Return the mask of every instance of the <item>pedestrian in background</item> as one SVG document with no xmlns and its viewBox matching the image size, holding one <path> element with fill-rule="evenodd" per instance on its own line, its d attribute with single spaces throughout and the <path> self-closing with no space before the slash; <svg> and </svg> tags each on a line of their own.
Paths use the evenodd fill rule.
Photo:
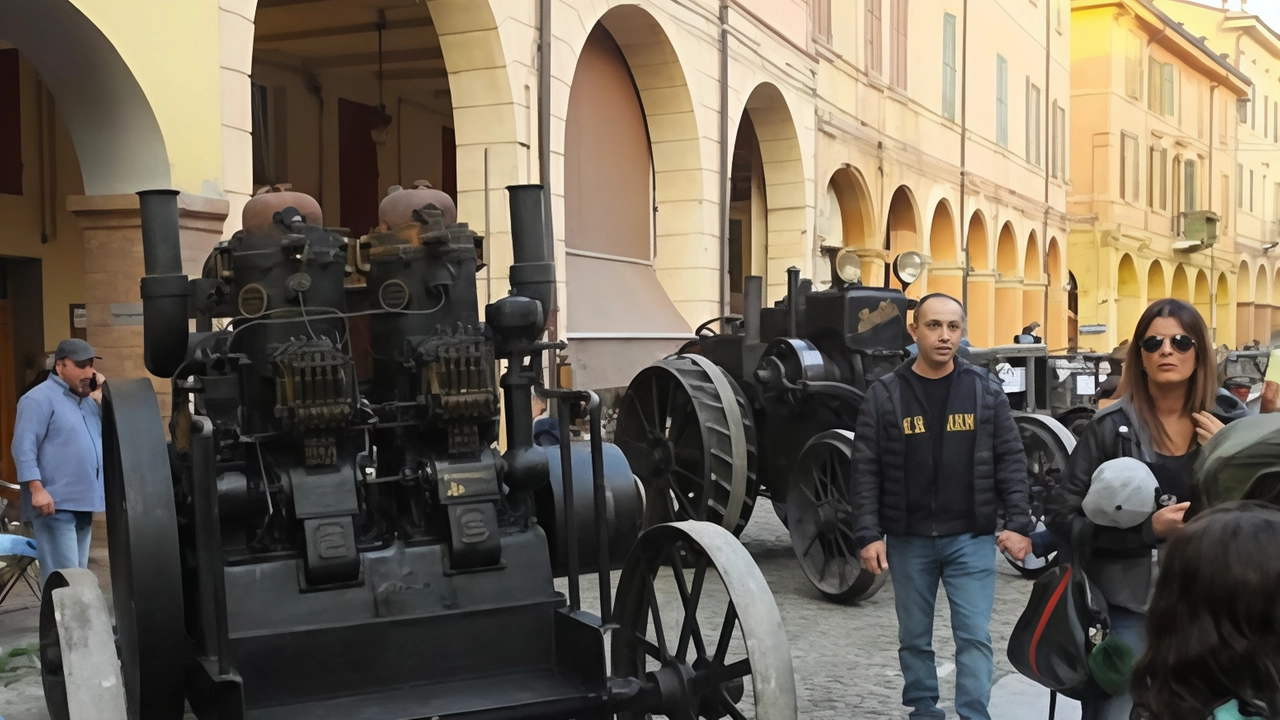
<svg viewBox="0 0 1280 720">
<path fill-rule="evenodd" d="M 955 356 L 965 329 L 965 314 L 959 301 L 947 295 L 931 294 L 918 301 L 910 326 L 919 354 L 870 386 L 856 424 L 854 502 L 857 511 L 855 535 L 864 569 L 877 575 L 892 568 L 900 646 L 899 657 L 904 679 L 903 704 L 911 709 L 911 720 L 942 719 L 946 714 L 938 707 L 939 689 L 932 639 L 938 583 L 943 583 L 950 606 L 957 665 L 956 710 L 962 720 L 987 720 L 993 670 L 990 622 L 994 602 L 996 547 L 1020 561 L 1032 550 L 1028 536 L 1033 529 L 1025 451 L 1001 382 L 992 374 Z M 996 539 L 997 515 L 1003 505 L 1007 527 Z"/>
<path fill-rule="evenodd" d="M 68 338 L 56 347 L 53 373 L 21 397 L 18 404 L 11 450 L 21 487 L 22 520 L 31 522 L 37 547 L 41 587 L 53 571 L 75 567 L 87 568 L 92 526 L 92 513 L 105 511 L 102 461 L 101 384 L 105 378 L 94 369 L 95 351 L 86 341 Z"/>
</svg>

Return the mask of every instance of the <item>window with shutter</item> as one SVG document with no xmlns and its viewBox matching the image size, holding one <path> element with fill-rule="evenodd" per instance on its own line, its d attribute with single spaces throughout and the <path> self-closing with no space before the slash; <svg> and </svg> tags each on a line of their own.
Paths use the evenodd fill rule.
<svg viewBox="0 0 1280 720">
<path fill-rule="evenodd" d="M 1002 55 L 997 55 L 996 104 L 996 142 L 1008 149 L 1008 104 L 1007 61 Z"/>
<path fill-rule="evenodd" d="M 908 14 L 907 0 L 891 0 L 891 54 L 892 61 L 890 82 L 903 90 L 907 90 L 907 36 Z"/>
<path fill-rule="evenodd" d="M 1160 152 L 1160 192 L 1159 207 L 1163 211 L 1168 210 L 1168 194 L 1169 172 L 1168 149 L 1162 148 Z"/>
<path fill-rule="evenodd" d="M 1196 161 L 1192 160 L 1185 160 L 1184 165 L 1185 176 L 1184 185 L 1185 196 L 1184 203 L 1184 210 L 1191 213 L 1197 209 L 1196 202 L 1197 195 L 1196 180 Z"/>
<path fill-rule="evenodd" d="M 1142 75 L 1141 66 L 1141 42 L 1136 34 L 1129 32 L 1126 36 L 1126 95 L 1137 100 L 1141 98 Z"/>
<path fill-rule="evenodd" d="M 942 80 L 943 86 L 942 109 L 942 115 L 950 120 L 955 120 L 956 80 L 957 71 L 956 64 L 956 16 L 945 12 L 943 20 L 943 73 Z"/>
<path fill-rule="evenodd" d="M 0 194 L 23 195 L 23 174 L 21 121 L 20 73 L 19 52 L 15 49 L 0 49 Z"/>
<path fill-rule="evenodd" d="M 1176 81 L 1175 69 L 1172 64 L 1164 63 L 1162 66 L 1162 95 L 1161 100 L 1162 102 L 1161 113 L 1167 116 L 1175 116 L 1175 103 Z"/>
<path fill-rule="evenodd" d="M 867 67 L 869 72 L 882 73 L 881 30 L 881 0 L 866 0 L 866 35 Z"/>
<path fill-rule="evenodd" d="M 1028 161 L 1037 166 L 1041 166 L 1041 95 L 1039 87 L 1030 82 L 1029 75 L 1027 81 L 1027 113 L 1026 117 L 1027 151 L 1026 156 Z"/>
<path fill-rule="evenodd" d="M 1150 58 L 1148 62 L 1148 106 L 1151 111 L 1156 112 L 1160 112 L 1161 106 L 1161 83 L 1159 79 L 1161 76 L 1161 64 L 1154 58 Z"/>
<path fill-rule="evenodd" d="M 1237 188 L 1243 188 L 1243 182 L 1244 172 L 1243 165 L 1238 163 L 1237 166 L 1237 183 L 1236 181 Z M 1237 208 L 1243 208 L 1243 195 L 1239 192 L 1237 195 Z"/>
<path fill-rule="evenodd" d="M 811 23 L 813 36 L 830 44 L 831 41 L 831 20 L 832 0 L 810 0 Z"/>
</svg>

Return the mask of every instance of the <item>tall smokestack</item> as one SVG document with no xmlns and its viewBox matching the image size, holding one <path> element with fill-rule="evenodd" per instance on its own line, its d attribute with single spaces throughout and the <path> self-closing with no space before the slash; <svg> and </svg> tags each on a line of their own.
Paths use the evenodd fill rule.
<svg viewBox="0 0 1280 720">
<path fill-rule="evenodd" d="M 543 214 L 542 186 L 538 184 L 508 185 L 514 263 L 510 267 L 511 293 L 538 300 L 542 307 L 542 322 L 544 329 L 549 321 L 554 299 L 555 287 L 555 263 L 544 240 L 545 228 Z"/>
<path fill-rule="evenodd" d="M 139 198 L 145 273 L 141 281 L 144 323 L 144 362 L 149 372 L 158 377 L 170 378 L 182 363 L 187 352 L 188 320 L 188 298 L 191 293 L 189 281 L 182 269 L 177 200 L 178 191 L 165 189 L 138 191 Z"/>
</svg>

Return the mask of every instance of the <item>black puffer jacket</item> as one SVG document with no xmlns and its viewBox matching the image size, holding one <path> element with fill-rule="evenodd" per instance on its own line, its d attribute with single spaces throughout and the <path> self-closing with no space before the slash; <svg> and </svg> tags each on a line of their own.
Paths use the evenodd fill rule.
<svg viewBox="0 0 1280 720">
<path fill-rule="evenodd" d="M 1075 446 L 1058 486 L 1046 502 L 1046 524 L 1061 547 L 1066 547 L 1076 525 L 1084 521 L 1082 505 L 1090 487 L 1093 474 L 1103 462 L 1122 457 L 1132 457 L 1147 463 L 1156 462 L 1156 456 L 1140 432 L 1127 397 L 1096 413 Z M 1109 603 L 1141 612 L 1145 611 L 1155 578 L 1151 563 L 1151 554 L 1159 545 L 1152 528 L 1152 520 L 1149 516 L 1141 525 L 1123 529 L 1095 525 L 1089 540 L 1089 557 L 1081 559 L 1085 571 L 1097 585 Z M 1224 390 L 1220 390 L 1212 414 L 1226 424 L 1251 413 L 1239 399 Z"/>
<path fill-rule="evenodd" d="M 912 359 L 893 372 L 879 379 L 868 390 L 860 410 L 855 433 L 855 476 L 853 492 L 856 517 L 855 539 L 860 549 L 888 534 L 904 534 L 907 525 L 906 464 L 901 395 L 903 381 L 901 374 L 909 371 Z M 976 405 L 973 480 L 975 521 L 974 534 L 993 534 L 997 527 L 997 512 L 1003 505 L 1006 515 L 1006 528 L 1028 536 L 1035 527 L 1030 511 L 1026 455 L 1001 381 L 988 371 L 956 358 L 957 371 L 953 393 L 966 388 L 977 393 Z"/>
</svg>

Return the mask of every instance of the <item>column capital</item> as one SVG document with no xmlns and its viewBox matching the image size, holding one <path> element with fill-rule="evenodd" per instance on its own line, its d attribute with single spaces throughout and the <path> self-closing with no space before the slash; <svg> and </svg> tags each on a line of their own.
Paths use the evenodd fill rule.
<svg viewBox="0 0 1280 720">
<path fill-rule="evenodd" d="M 82 229 L 111 229 L 140 227 L 139 197 L 135 194 L 117 194 L 113 195 L 73 195 L 67 197 L 67 210 L 77 216 Z M 180 228 L 221 234 L 223 224 L 230 210 L 230 203 L 224 199 L 204 197 L 183 192 L 178 197 Z"/>
</svg>

